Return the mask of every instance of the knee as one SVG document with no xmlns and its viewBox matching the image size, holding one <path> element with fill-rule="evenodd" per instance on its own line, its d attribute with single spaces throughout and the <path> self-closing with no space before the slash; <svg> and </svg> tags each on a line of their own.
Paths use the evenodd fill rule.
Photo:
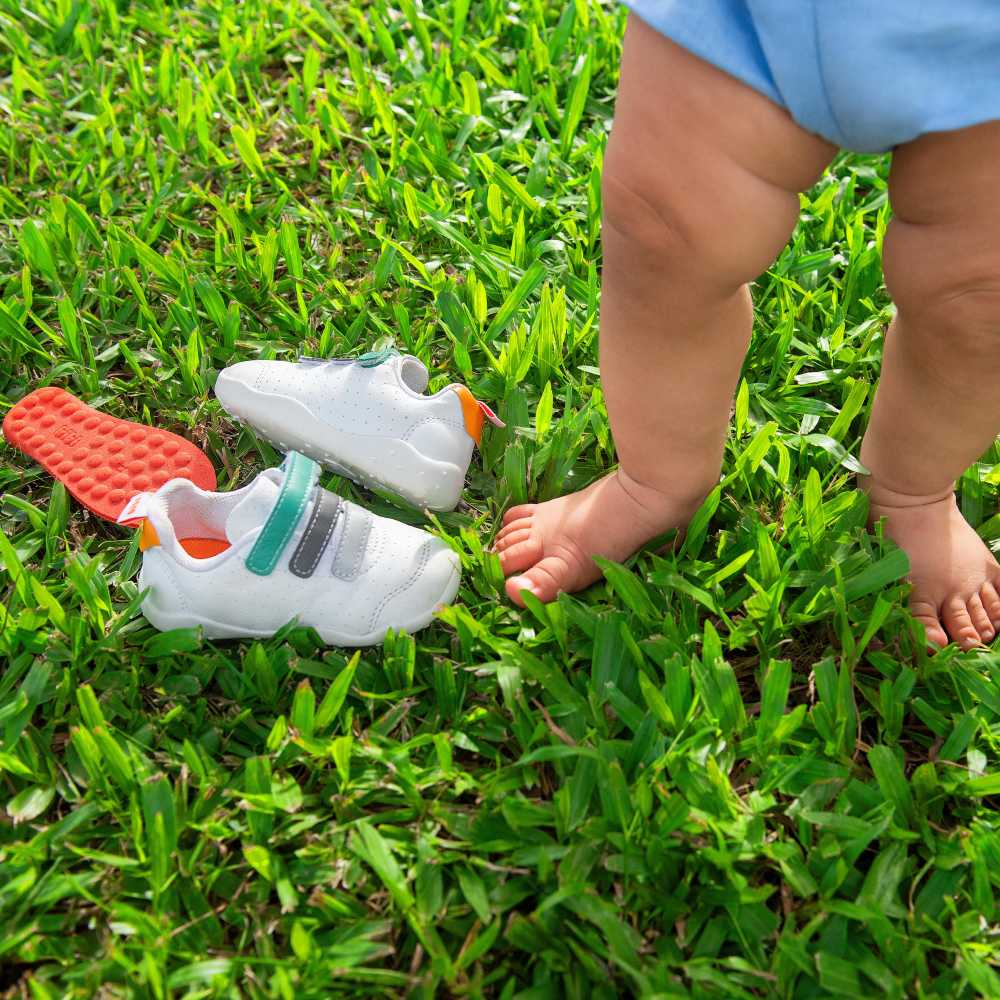
<svg viewBox="0 0 1000 1000">
<path fill-rule="evenodd" d="M 909 335 L 929 337 L 946 345 L 960 344 L 965 357 L 969 352 L 996 354 L 1000 349 L 1000 249 L 994 249 L 1000 241 L 996 238 L 986 241 L 969 233 L 964 239 L 959 233 L 931 225 L 909 224 L 897 218 L 888 227 L 883 248 L 883 268 L 886 284 Z"/>
<path fill-rule="evenodd" d="M 669 273 L 717 291 L 730 292 L 755 279 L 770 266 L 793 230 L 799 207 L 797 194 L 779 189 L 734 170 L 730 184 L 695 178 L 689 168 L 678 172 L 668 162 L 654 171 L 616 152 L 611 143 L 602 178 L 605 266 L 614 265 L 613 256 L 623 257 L 621 266 Z"/>
<path fill-rule="evenodd" d="M 692 237 L 697 236 L 675 210 L 671 199 L 664 191 L 651 189 L 646 185 L 627 167 L 620 165 L 613 158 L 606 162 L 601 178 L 602 218 L 605 244 L 611 238 L 653 259 L 682 258 L 684 249 Z"/>
</svg>

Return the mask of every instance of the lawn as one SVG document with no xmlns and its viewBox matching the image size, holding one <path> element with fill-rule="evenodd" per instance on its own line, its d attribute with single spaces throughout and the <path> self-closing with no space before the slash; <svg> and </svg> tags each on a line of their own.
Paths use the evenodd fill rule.
<svg viewBox="0 0 1000 1000">
<path fill-rule="evenodd" d="M 615 461 L 597 367 L 601 158 L 612 114 L 625 11 L 611 3 L 471 0 L 191 0 L 0 0 L 0 414 L 38 384 L 58 384 L 113 414 L 160 425 L 200 442 L 220 470 L 220 489 L 242 484 L 279 456 L 227 419 L 210 392 L 217 371 L 237 359 L 354 354 L 390 343 L 429 362 L 433 389 L 462 380 L 503 415 L 507 430 L 488 429 L 460 510 L 431 522 L 462 554 L 460 598 L 431 629 L 362 653 L 321 647 L 312 632 L 288 629 L 269 642 L 211 644 L 192 631 L 156 634 L 138 613 L 136 538 L 90 517 L 34 464 L 4 444 L 0 472 L 0 997 L 52 998 L 589 997 L 1000 997 L 1000 660 L 993 651 L 928 656 L 905 607 L 905 556 L 866 530 L 866 504 L 853 479 L 890 307 L 881 279 L 878 251 L 888 217 L 885 159 L 842 157 L 804 201 L 800 227 L 774 267 L 757 282 L 755 335 L 738 389 L 723 478 L 678 550 L 605 567 L 605 581 L 582 594 L 519 612 L 504 597 L 490 542 L 507 505 L 583 487 Z M 961 508 L 988 541 L 1000 540 L 997 446 L 960 483 Z M 421 515 L 330 476 L 325 484 L 376 511 L 420 523 Z"/>
</svg>

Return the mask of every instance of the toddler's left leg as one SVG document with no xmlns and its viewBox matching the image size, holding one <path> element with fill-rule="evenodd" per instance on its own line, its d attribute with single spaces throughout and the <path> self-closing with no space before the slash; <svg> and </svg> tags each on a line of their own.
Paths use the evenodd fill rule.
<svg viewBox="0 0 1000 1000">
<path fill-rule="evenodd" d="M 588 585 L 601 576 L 594 555 L 620 561 L 671 528 L 683 528 L 718 479 L 735 385 L 751 331 L 752 309 L 747 284 L 770 264 L 790 235 L 799 213 L 798 192 L 812 185 L 835 150 L 805 130 L 768 98 L 684 49 L 633 16 L 626 31 L 620 88 L 603 173 L 603 281 L 601 305 L 600 368 L 609 418 L 620 463 L 619 468 L 583 490 L 537 504 L 518 505 L 507 512 L 496 542 L 510 597 L 519 604 L 525 590 L 544 602 Z"/>
<path fill-rule="evenodd" d="M 890 194 L 895 214 L 884 244 L 884 274 L 899 313 L 886 339 L 883 369 L 860 459 L 873 474 L 866 484 L 872 503 L 872 519 L 887 518 L 887 533 L 907 552 L 911 563 L 911 611 L 925 626 L 929 640 L 942 646 L 950 638 L 967 648 L 992 639 L 1000 626 L 1000 565 L 958 510 L 952 488 L 956 478 L 989 447 L 1000 427 L 1000 198 L 996 195 L 1000 173 L 1000 121 L 957 131 L 926 135 L 896 150 L 890 177 Z"/>
</svg>

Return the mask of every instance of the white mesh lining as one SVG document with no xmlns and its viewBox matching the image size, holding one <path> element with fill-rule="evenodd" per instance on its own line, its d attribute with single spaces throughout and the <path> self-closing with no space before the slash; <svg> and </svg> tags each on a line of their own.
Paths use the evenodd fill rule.
<svg viewBox="0 0 1000 1000">
<path fill-rule="evenodd" d="M 190 482 L 181 482 L 160 497 L 164 513 L 179 540 L 193 537 L 226 540 L 225 523 L 230 511 L 243 498 L 244 489 L 228 494 L 204 494 Z"/>
</svg>

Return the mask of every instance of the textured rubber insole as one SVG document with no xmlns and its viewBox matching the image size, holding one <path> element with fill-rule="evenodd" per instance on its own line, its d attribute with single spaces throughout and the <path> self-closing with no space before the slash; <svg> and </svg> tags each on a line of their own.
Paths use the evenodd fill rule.
<svg viewBox="0 0 1000 1000">
<path fill-rule="evenodd" d="M 71 394 L 53 386 L 32 391 L 8 412 L 1 428 L 7 441 L 40 463 L 48 472 L 61 481 L 79 502 L 102 518 L 114 522 L 127 501 L 138 492 L 155 490 L 174 477 L 187 478 L 206 491 L 216 489 L 216 472 L 206 455 L 192 443 L 172 433 L 114 417 L 91 408 Z"/>
</svg>

